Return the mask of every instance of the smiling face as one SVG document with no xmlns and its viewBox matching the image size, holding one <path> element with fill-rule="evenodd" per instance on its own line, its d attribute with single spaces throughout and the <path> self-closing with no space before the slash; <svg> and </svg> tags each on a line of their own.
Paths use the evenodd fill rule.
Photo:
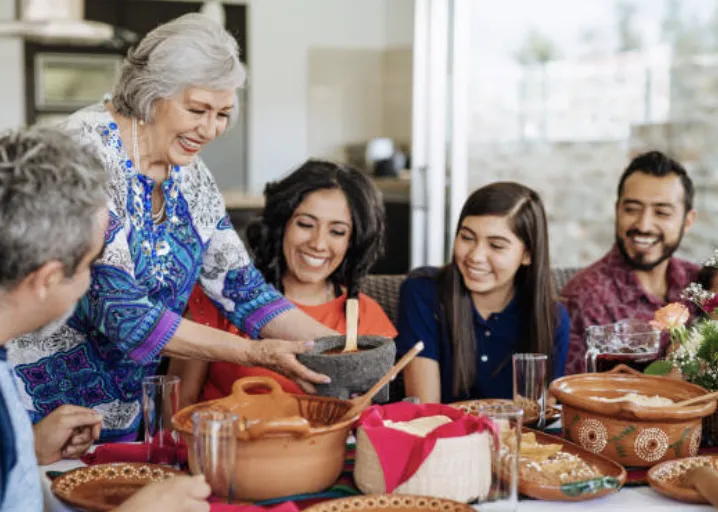
<svg viewBox="0 0 718 512">
<path fill-rule="evenodd" d="M 169 98 L 158 100 L 155 105 L 153 128 L 153 137 L 162 157 L 172 165 L 185 166 L 190 164 L 198 152 L 207 144 L 222 134 L 228 126 L 229 118 L 234 108 L 235 94 L 233 89 L 217 91 L 194 87 L 189 87 Z"/>
<path fill-rule="evenodd" d="M 636 172 L 627 178 L 624 183 L 622 193 L 616 204 L 616 243 L 627 262 L 635 269 L 648 271 L 665 261 L 678 249 L 685 230 L 690 228 L 695 218 L 695 211 L 685 212 L 683 186 L 679 177 L 675 174 L 659 177 L 640 172 Z"/>
<path fill-rule="evenodd" d="M 462 276 L 465 286 L 475 296 L 502 293 L 510 294 L 513 288 L 515 275 L 521 266 L 531 264 L 531 257 L 524 244 L 511 230 L 506 216 L 481 215 L 483 216 L 467 216 L 461 221 L 460 228 L 454 242 L 454 260 Z"/>
<path fill-rule="evenodd" d="M 352 234 L 352 217 L 345 195 L 340 189 L 321 189 L 308 194 L 296 209 L 285 227 L 282 250 L 287 266 L 284 278 L 304 284 L 312 284 L 325 283 L 328 278 L 341 264 L 346 254 Z"/>
</svg>

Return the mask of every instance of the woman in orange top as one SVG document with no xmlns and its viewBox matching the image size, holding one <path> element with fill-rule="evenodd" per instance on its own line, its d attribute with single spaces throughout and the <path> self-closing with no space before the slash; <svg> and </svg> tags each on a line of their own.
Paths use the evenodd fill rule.
<svg viewBox="0 0 718 512">
<path fill-rule="evenodd" d="M 346 332 L 345 302 L 348 296 L 359 296 L 359 334 L 380 335 L 393 338 L 398 333 L 378 303 L 358 291 L 361 278 L 365 276 L 382 253 L 385 239 L 384 210 L 378 191 L 366 174 L 353 168 L 321 160 L 309 160 L 284 179 L 267 185 L 264 193 L 266 201 L 263 215 L 248 226 L 247 237 L 255 265 L 265 278 L 301 309 L 328 327 L 342 334 Z M 182 405 L 227 396 L 235 379 L 253 375 L 268 375 L 276 379 L 286 392 L 301 393 L 301 388 L 293 381 L 268 369 L 246 367 L 228 363 L 208 363 L 200 361 L 172 361 L 170 372 L 182 376 Z M 194 321 L 232 332 L 239 332 L 225 318 L 201 289 L 195 288 L 188 305 L 188 314 Z"/>
</svg>

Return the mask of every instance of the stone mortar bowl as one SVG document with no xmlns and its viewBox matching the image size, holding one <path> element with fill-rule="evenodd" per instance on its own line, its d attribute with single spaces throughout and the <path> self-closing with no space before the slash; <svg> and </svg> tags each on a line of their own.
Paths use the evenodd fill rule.
<svg viewBox="0 0 718 512">
<path fill-rule="evenodd" d="M 395 362 L 396 348 L 393 339 L 379 336 L 359 336 L 357 342 L 359 351 L 355 352 L 325 354 L 327 351 L 342 350 L 345 344 L 345 336 L 339 335 L 316 339 L 312 351 L 297 356 L 300 362 L 312 370 L 329 376 L 333 381 L 329 384 L 315 384 L 319 395 L 334 397 L 346 400 L 355 395 L 361 395 L 367 391 L 383 376 L 388 372 Z M 388 401 L 389 397 L 389 386 L 387 385 L 374 397 L 374 401 L 381 403 Z"/>
</svg>

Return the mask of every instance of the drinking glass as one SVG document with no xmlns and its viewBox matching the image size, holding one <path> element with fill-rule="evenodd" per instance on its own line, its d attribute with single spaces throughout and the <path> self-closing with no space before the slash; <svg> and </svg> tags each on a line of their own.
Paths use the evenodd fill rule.
<svg viewBox="0 0 718 512">
<path fill-rule="evenodd" d="M 524 413 L 522 408 L 514 404 L 500 404 L 498 405 L 486 405 L 479 407 L 479 414 L 487 417 L 495 424 L 499 432 L 498 439 L 492 437 L 492 453 L 491 457 L 492 471 L 491 487 L 485 501 L 480 503 L 479 508 L 482 512 L 515 512 L 518 507 L 518 489 L 520 445 L 522 424 Z"/>
<path fill-rule="evenodd" d="M 193 473 L 203 473 L 215 496 L 231 503 L 233 499 L 233 494 L 236 464 L 236 432 L 238 419 L 237 415 L 227 411 L 209 410 L 202 410 L 194 413 L 192 417 L 194 441 L 192 462 L 195 463 L 191 465 Z"/>
<path fill-rule="evenodd" d="M 547 368 L 547 354 L 524 353 L 526 354 L 513 354 L 513 399 L 515 403 L 524 409 L 524 421 L 528 422 L 537 417 L 537 428 L 541 430 L 545 427 L 545 399 Z"/>
<path fill-rule="evenodd" d="M 142 379 L 142 405 L 145 430 L 144 435 L 144 441 L 148 451 L 148 462 L 176 466 L 178 462 L 177 452 L 179 444 L 179 434 L 172 429 L 171 418 L 179 409 L 180 378 L 176 376 L 153 376 Z"/>
<path fill-rule="evenodd" d="M 659 354 L 661 338 L 661 332 L 649 323 L 631 320 L 624 320 L 611 324 L 589 326 L 586 330 L 586 342 L 587 350 L 585 358 L 586 372 L 604 372 L 610 370 L 619 364 L 625 364 L 641 372 L 653 361 L 658 358 Z"/>
</svg>

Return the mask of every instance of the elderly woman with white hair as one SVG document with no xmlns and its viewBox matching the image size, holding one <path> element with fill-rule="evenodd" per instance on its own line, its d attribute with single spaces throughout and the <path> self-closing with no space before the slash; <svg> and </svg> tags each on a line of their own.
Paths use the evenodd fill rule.
<svg viewBox="0 0 718 512">
<path fill-rule="evenodd" d="M 293 354 L 306 350 L 313 338 L 334 333 L 301 312 L 262 279 L 230 222 L 220 192 L 211 174 L 197 154 L 236 120 L 238 109 L 236 89 L 243 84 L 246 74 L 239 60 L 237 42 L 221 27 L 201 14 L 188 14 L 154 29 L 126 56 L 110 99 L 72 114 L 64 125 L 98 153 L 109 176 L 110 213 L 104 251 L 93 267 L 90 288 L 60 331 L 38 340 L 38 334 L 14 340 L 7 359 L 13 365 L 21 394 L 34 421 L 38 421 L 60 405 L 68 403 L 92 408 L 103 415 L 102 441 L 134 439 L 140 421 L 141 379 L 156 372 L 160 355 L 272 367 L 304 383 L 328 380 L 299 364 Z M 239 330 L 252 338 L 264 338 L 260 343 L 205 326 L 180 317 L 196 282 Z"/>
</svg>

